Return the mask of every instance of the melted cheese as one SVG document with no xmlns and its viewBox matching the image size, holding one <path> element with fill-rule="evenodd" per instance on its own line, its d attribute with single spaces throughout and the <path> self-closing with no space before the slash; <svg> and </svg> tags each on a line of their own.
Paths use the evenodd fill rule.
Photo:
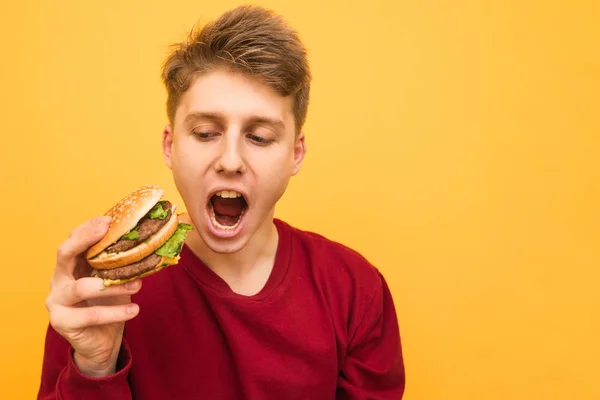
<svg viewBox="0 0 600 400">
<path fill-rule="evenodd" d="M 168 265 L 166 266 L 173 265 L 174 265 L 178 263 L 180 257 L 178 256 L 177 256 L 174 258 L 164 257 L 164 255 L 161 259 L 161 261 L 157 264 L 160 268 L 161 267 L 164 265 Z"/>
</svg>

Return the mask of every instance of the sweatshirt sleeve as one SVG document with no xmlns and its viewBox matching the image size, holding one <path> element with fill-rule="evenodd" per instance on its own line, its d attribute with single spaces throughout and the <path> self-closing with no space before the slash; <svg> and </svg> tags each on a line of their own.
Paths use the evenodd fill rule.
<svg viewBox="0 0 600 400">
<path fill-rule="evenodd" d="M 132 396 L 127 378 L 132 362 L 129 346 L 124 337 L 117 364 L 117 372 L 111 376 L 100 378 L 87 377 L 80 372 L 73 360 L 73 350 L 69 343 L 50 326 L 47 331 L 42 369 L 41 382 L 38 394 L 38 400 L 78 400 L 82 399 L 91 400 L 99 399 L 131 400 Z"/>
<path fill-rule="evenodd" d="M 405 373 L 398 322 L 392 297 L 383 276 L 379 275 L 381 284 L 373 297 L 349 343 L 347 355 L 338 380 L 337 400 L 398 400 L 402 398 L 405 386 Z"/>
</svg>

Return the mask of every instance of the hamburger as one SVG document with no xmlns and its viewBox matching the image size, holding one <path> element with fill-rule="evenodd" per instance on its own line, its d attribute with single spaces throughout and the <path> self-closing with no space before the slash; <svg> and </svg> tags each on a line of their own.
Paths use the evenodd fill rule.
<svg viewBox="0 0 600 400">
<path fill-rule="evenodd" d="M 92 276 L 102 278 L 105 287 L 122 284 L 153 274 L 167 267 L 178 263 L 180 253 L 188 231 L 192 229 L 192 225 L 180 223 L 175 211 L 177 206 L 167 201 L 160 201 L 165 191 L 156 185 L 146 185 L 137 189 L 121 200 L 104 214 L 112 218 L 110 228 L 103 238 L 86 252 L 86 260 L 93 269 Z"/>
</svg>

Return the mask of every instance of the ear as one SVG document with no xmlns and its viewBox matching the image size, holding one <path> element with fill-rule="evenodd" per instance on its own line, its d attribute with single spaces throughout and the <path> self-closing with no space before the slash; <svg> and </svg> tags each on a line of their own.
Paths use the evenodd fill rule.
<svg viewBox="0 0 600 400">
<path fill-rule="evenodd" d="M 172 129 L 170 124 L 165 126 L 163 132 L 162 143 L 163 153 L 164 159 L 167 165 L 171 169 L 172 167 L 172 158 L 171 160 L 173 141 L 173 134 Z"/>
<path fill-rule="evenodd" d="M 304 132 L 300 132 L 297 137 L 295 142 L 294 149 L 294 167 L 292 175 L 296 175 L 300 170 L 301 166 L 307 150 L 305 141 L 305 137 Z"/>
</svg>

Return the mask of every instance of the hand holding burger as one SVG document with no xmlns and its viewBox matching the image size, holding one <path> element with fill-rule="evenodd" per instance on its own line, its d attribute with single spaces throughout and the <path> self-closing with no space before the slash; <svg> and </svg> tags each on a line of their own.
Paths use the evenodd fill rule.
<svg viewBox="0 0 600 400">
<path fill-rule="evenodd" d="M 117 361 L 121 346 L 125 322 L 137 316 L 140 307 L 131 301 L 131 296 L 141 290 L 141 282 L 138 278 L 154 273 L 170 265 L 176 264 L 187 233 L 191 229 L 190 225 L 178 223 L 175 206 L 166 201 L 159 201 L 164 191 L 153 184 L 138 189 L 123 199 L 107 212 L 106 216 L 91 219 L 73 230 L 67 239 L 58 248 L 55 269 L 46 303 L 52 328 L 70 343 L 73 349 L 73 361 L 82 374 L 93 377 L 103 377 L 115 373 Z M 91 277 L 89 263 L 94 268 Z"/>
</svg>

